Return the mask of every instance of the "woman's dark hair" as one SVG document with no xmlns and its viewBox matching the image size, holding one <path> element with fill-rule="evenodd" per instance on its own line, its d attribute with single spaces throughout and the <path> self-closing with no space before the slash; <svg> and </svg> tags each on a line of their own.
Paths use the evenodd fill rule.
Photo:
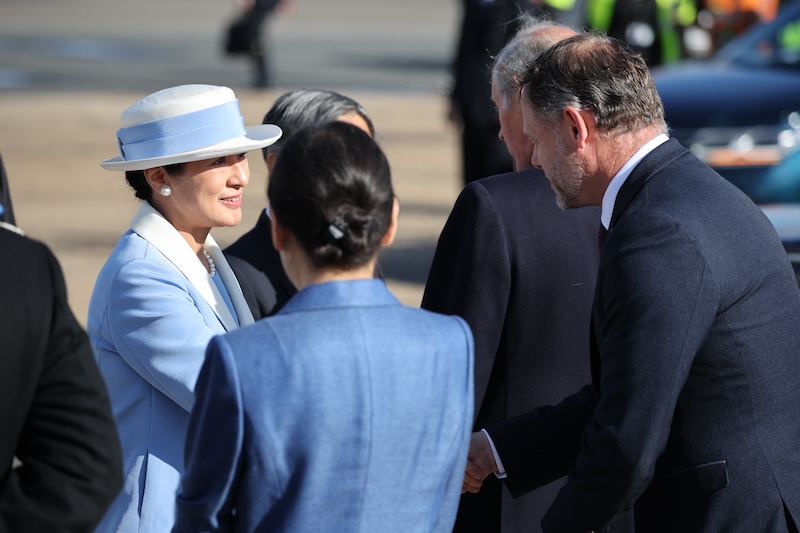
<svg viewBox="0 0 800 533">
<path fill-rule="evenodd" d="M 294 235 L 315 266 L 332 266 L 344 269 L 352 269 L 366 264 L 375 254 L 390 223 L 394 198 L 388 162 L 381 149 L 370 136 L 356 126 L 341 122 L 329 122 L 298 130 L 285 144 L 270 176 L 268 190 L 271 211 L 275 213 L 280 223 Z"/>
<path fill-rule="evenodd" d="M 136 197 L 142 200 L 150 201 L 153 193 L 152 189 L 147 181 L 143 170 L 137 170 L 133 171 L 126 171 L 125 176 L 128 183 L 134 191 Z M 178 163 L 170 165 L 165 165 L 164 168 L 169 175 L 174 177 L 181 175 L 184 171 L 186 163 Z"/>
</svg>

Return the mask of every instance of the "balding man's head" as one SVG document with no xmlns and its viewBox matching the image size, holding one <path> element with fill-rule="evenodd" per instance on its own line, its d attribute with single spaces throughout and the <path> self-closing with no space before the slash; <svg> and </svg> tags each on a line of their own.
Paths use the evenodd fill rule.
<svg viewBox="0 0 800 533">
<path fill-rule="evenodd" d="M 520 170 L 531 166 L 531 158 L 533 150 L 533 144 L 523 131 L 522 115 L 519 98 L 519 78 L 528 70 L 539 55 L 555 43 L 576 34 L 573 29 L 555 22 L 539 20 L 528 14 L 524 14 L 519 17 L 520 29 L 496 57 L 492 75 L 492 98 L 498 110 L 500 125 L 499 137 L 504 141 L 509 152 L 514 160 L 516 169 Z"/>
</svg>

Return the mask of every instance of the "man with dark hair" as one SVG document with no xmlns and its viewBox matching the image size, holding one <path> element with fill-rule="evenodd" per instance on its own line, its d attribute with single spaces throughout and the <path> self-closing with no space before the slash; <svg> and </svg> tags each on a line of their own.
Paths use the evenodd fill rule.
<svg viewBox="0 0 800 533">
<path fill-rule="evenodd" d="M 271 234 L 272 226 L 268 209 L 264 209 L 261 213 L 254 227 L 225 249 L 224 253 L 241 286 L 244 296 L 253 315 L 256 320 L 276 313 L 297 290 L 285 274 L 278 251 L 273 246 Z M 275 101 L 264 117 L 264 123 L 278 125 L 283 131 L 282 137 L 272 145 L 262 150 L 268 173 L 272 170 L 283 146 L 291 135 L 304 127 L 336 120 L 351 123 L 374 137 L 374 126 L 364 107 L 353 99 L 329 90 L 306 88 L 286 92 Z"/>
<path fill-rule="evenodd" d="M 562 209 L 599 205 L 604 234 L 591 322 L 592 383 L 554 406 L 542 407 L 474 433 L 463 490 L 476 491 L 491 472 L 501 475 L 512 494 L 520 495 L 568 472 L 567 482 L 542 520 L 543 531 L 608 531 L 613 517 L 632 507 L 637 532 L 795 532 L 800 521 L 800 392 L 800 291 L 788 258 L 772 224 L 751 200 L 668 135 L 663 106 L 645 61 L 624 42 L 598 34 L 581 34 L 562 41 L 541 54 L 522 80 L 524 128 L 534 143 L 533 164 L 544 169 Z"/>
<path fill-rule="evenodd" d="M 461 316 L 470 324 L 475 340 L 475 430 L 539 406 L 557 402 L 590 380 L 587 331 L 599 255 L 596 243 L 598 208 L 567 212 L 557 208 L 553 192 L 541 170 L 531 168 L 532 144 L 523 131 L 518 79 L 541 52 L 559 40 L 575 34 L 571 28 L 523 14 L 518 22 L 520 29 L 496 57 L 492 71 L 491 93 L 499 115 L 500 134 L 519 171 L 485 178 L 464 186 L 441 234 L 423 296 L 422 308 Z M 494 476 L 487 481 L 479 494 L 463 494 L 454 531 L 482 533 L 534 532 L 564 480 L 560 480 L 515 499 Z"/>
</svg>

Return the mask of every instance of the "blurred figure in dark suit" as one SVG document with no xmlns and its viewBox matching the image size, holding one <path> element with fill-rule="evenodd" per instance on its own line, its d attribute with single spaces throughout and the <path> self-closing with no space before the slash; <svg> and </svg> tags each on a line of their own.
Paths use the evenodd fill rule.
<svg viewBox="0 0 800 533">
<path fill-rule="evenodd" d="M 269 50 L 269 36 L 267 29 L 270 18 L 276 14 L 289 14 L 294 10 L 293 0 L 236 0 L 241 12 L 235 23 L 238 30 L 242 35 L 232 35 L 228 37 L 230 41 L 242 42 L 241 46 L 236 44 L 236 50 L 226 50 L 230 53 L 245 53 L 252 66 L 253 77 L 252 86 L 256 88 L 269 88 L 273 83 L 270 65 Z"/>
<path fill-rule="evenodd" d="M 106 389 L 95 362 L 86 333 L 77 322 L 68 306 L 62 271 L 51 251 L 43 244 L 26 238 L 13 226 L 3 222 L 0 226 L 0 332 L 0 504 L 0 531 L 34 533 L 88 532 L 94 528 L 122 485 L 122 467 L 119 438 L 112 415 Z"/>
<path fill-rule="evenodd" d="M 464 184 L 481 178 L 514 170 L 514 161 L 508 153 L 504 144 L 498 137 L 500 126 L 490 92 L 491 65 L 495 56 L 518 29 L 517 19 L 521 11 L 562 22 L 577 28 L 583 25 L 583 0 L 462 0 L 462 17 L 459 37 L 452 69 L 453 85 L 450 95 L 449 119 L 460 128 L 462 177 Z"/>
</svg>

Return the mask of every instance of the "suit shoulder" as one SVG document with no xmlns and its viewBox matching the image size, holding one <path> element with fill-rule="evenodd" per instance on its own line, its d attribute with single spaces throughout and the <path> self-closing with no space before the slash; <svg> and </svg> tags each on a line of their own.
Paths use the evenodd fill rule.
<svg viewBox="0 0 800 533">
<path fill-rule="evenodd" d="M 537 179 L 537 176 L 532 176 L 525 172 L 513 172 L 485 178 L 468 183 L 459 194 L 448 219 L 458 220 L 464 218 L 472 222 L 475 218 L 484 216 L 495 217 L 523 210 L 530 211 L 534 198 L 543 187 L 549 190 L 549 184 L 545 178 Z"/>
<path fill-rule="evenodd" d="M 255 227 L 243 234 L 235 241 L 222 250 L 224 254 L 229 257 L 246 257 L 251 247 L 256 244 L 258 239 L 256 234 L 257 230 Z"/>
<path fill-rule="evenodd" d="M 224 252 L 225 257 L 237 277 L 251 275 L 260 275 L 260 270 L 250 262 L 235 254 L 230 254 L 227 248 Z"/>
<path fill-rule="evenodd" d="M 254 226 L 235 241 L 224 249 L 223 252 L 226 256 L 233 256 L 242 258 L 246 261 L 250 261 L 254 257 L 258 257 L 269 247 L 271 247 L 271 222 L 268 216 L 262 212 Z"/>
<path fill-rule="evenodd" d="M 541 222 L 548 228 L 578 229 L 585 226 L 591 228 L 591 233 L 595 234 L 600 218 L 600 207 L 591 206 L 574 209 L 561 209 L 557 204 L 554 192 L 548 180 L 540 169 L 531 168 L 525 170 L 488 177 L 468 184 L 462 192 L 464 198 L 458 197 L 465 204 L 460 208 L 466 211 L 468 201 L 474 213 L 479 213 L 486 208 L 477 209 L 481 204 L 486 205 L 490 204 L 497 217 L 507 222 L 510 228 L 516 228 L 511 234 L 521 234 L 516 230 L 522 223 L 534 221 Z"/>
<path fill-rule="evenodd" d="M 26 236 L 22 233 L 5 228 L 0 228 L 0 249 L 2 249 L 6 257 L 13 257 L 15 261 L 5 261 L 2 263 L 9 266 L 16 265 L 28 269 L 35 265 L 43 265 L 52 262 L 57 262 L 53 253 L 48 246 L 44 243 Z"/>
<path fill-rule="evenodd" d="M 519 212 L 523 212 L 529 215 L 543 212 L 549 214 L 572 212 L 562 210 L 557 206 L 555 195 L 548 180 L 540 169 L 531 168 L 526 170 L 492 176 L 471 183 L 464 189 L 464 193 L 470 193 L 476 197 L 484 196 L 484 202 L 492 202 L 496 211 L 505 214 Z"/>
<path fill-rule="evenodd" d="M 550 189 L 550 185 L 542 170 L 534 168 L 495 175 L 478 180 L 474 183 L 483 187 L 492 195 L 511 195 L 521 192 L 531 192 Z"/>
</svg>

